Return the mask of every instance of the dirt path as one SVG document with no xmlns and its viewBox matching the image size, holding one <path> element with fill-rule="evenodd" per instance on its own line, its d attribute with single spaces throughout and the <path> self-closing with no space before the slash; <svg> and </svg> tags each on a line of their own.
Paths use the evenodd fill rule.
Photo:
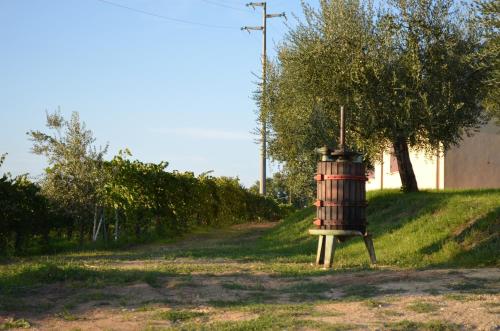
<svg viewBox="0 0 500 331">
<path fill-rule="evenodd" d="M 221 235 L 208 234 L 191 237 L 177 244 L 144 246 L 116 255 L 72 256 L 88 269 L 106 273 L 107 282 L 103 283 L 93 276 L 87 276 L 64 282 L 58 282 L 33 287 L 15 294 L 0 295 L 3 305 L 0 311 L 0 326 L 18 326 L 39 330 L 122 330 L 165 329 L 266 329 L 397 330 L 500 330 L 500 270 L 495 268 L 439 270 L 391 270 L 379 269 L 344 272 L 334 271 L 318 274 L 304 273 L 283 276 L 258 267 L 262 262 L 228 256 L 176 256 L 177 252 L 196 247 L 201 250 L 224 249 L 224 245 L 256 241 L 272 224 L 255 224 L 235 227 Z M 306 265 L 306 269 L 316 270 L 314 266 Z"/>
</svg>

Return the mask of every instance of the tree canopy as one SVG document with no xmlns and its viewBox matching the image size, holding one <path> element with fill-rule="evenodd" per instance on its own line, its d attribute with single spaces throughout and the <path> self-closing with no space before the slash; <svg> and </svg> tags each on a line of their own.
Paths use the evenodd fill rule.
<svg viewBox="0 0 500 331">
<path fill-rule="evenodd" d="M 342 0 L 321 0 L 318 10 L 304 3 L 305 20 L 289 31 L 283 43 L 279 45 L 277 58 L 269 67 L 267 96 L 266 117 L 270 128 L 269 153 L 275 159 L 284 163 L 293 185 L 306 189 L 311 186 L 313 169 L 317 159 L 313 149 L 326 145 L 332 147 L 337 144 L 340 105 L 347 109 L 347 142 L 350 147 L 364 153 L 366 162 L 370 164 L 379 157 L 382 149 L 393 148 L 398 161 L 403 190 L 416 191 L 418 187 L 409 157 L 409 149 L 418 149 L 433 152 L 446 149 L 460 142 L 462 136 L 477 129 L 485 120 L 481 105 L 484 95 L 483 81 L 488 69 L 477 66 L 477 55 L 483 46 L 480 35 L 469 16 L 469 9 L 449 0 L 395 0 L 376 10 L 370 1 Z"/>
<path fill-rule="evenodd" d="M 477 21 L 482 30 L 485 46 L 482 50 L 479 66 L 483 68 L 489 68 L 485 83 L 487 92 L 483 105 L 496 120 L 500 126 L 500 55 L 500 37 L 499 33 L 500 25 L 500 0 L 476 0 L 477 10 Z"/>
</svg>

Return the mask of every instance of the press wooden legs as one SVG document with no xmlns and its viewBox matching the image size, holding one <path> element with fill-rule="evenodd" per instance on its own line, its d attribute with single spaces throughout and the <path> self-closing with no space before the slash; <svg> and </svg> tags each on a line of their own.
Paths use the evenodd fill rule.
<svg viewBox="0 0 500 331">
<path fill-rule="evenodd" d="M 372 236 L 368 234 L 367 234 L 363 236 L 364 242 L 369 254 L 371 263 L 373 265 L 377 264 L 374 246 L 373 243 Z"/>
<path fill-rule="evenodd" d="M 323 231 L 327 233 L 323 234 L 322 230 L 315 230 L 314 232 L 321 232 L 318 236 L 318 246 L 316 260 L 316 265 L 323 265 L 324 268 L 331 268 L 333 264 L 334 260 L 335 250 L 338 242 L 341 237 L 347 238 L 355 236 L 362 236 L 367 250 L 369 255 L 371 264 L 374 265 L 377 263 L 372 237 L 371 235 L 367 234 L 364 235 L 359 232 L 353 234 L 352 232 L 347 235 L 338 235 L 337 232 L 341 232 L 341 230 L 335 232 L 335 234 L 331 233 L 334 231 Z M 313 234 L 318 234 L 316 233 L 310 233 Z"/>
<path fill-rule="evenodd" d="M 316 265 L 324 265 L 325 268 L 330 268 L 333 263 L 336 246 L 337 242 L 337 238 L 332 235 L 319 235 L 318 243 L 318 247 L 316 261 Z"/>
<path fill-rule="evenodd" d="M 326 235 L 325 246 L 324 266 L 325 268 L 329 268 L 331 267 L 334 253 L 335 246 L 334 241 L 335 243 L 334 236 L 332 235 Z"/>
<path fill-rule="evenodd" d="M 319 235 L 318 247 L 316 261 L 316 265 L 319 265 L 324 263 L 325 247 L 325 235 Z"/>
</svg>

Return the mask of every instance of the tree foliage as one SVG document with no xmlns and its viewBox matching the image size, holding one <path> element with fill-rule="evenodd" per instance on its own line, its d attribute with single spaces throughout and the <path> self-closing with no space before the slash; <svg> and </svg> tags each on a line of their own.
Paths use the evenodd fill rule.
<svg viewBox="0 0 500 331">
<path fill-rule="evenodd" d="M 484 94 L 483 79 L 487 72 L 477 67 L 477 55 L 482 46 L 479 33 L 464 14 L 466 7 L 460 7 L 450 0 L 394 0 L 376 11 L 370 1 L 342 0 L 321 0 L 319 10 L 303 3 L 305 20 L 289 31 L 284 41 L 278 48 L 278 55 L 274 64 L 269 66 L 268 99 L 261 101 L 268 103 L 266 118 L 270 127 L 269 153 L 275 159 L 285 163 L 285 168 L 295 186 L 310 187 L 317 157 L 314 152 L 316 147 L 337 145 L 340 106 L 345 106 L 347 113 L 347 141 L 350 147 L 364 153 L 366 163 L 372 163 L 384 148 L 393 147 L 397 157 L 404 191 L 414 191 L 418 189 L 409 156 L 409 148 L 430 151 L 447 148 L 460 142 L 464 133 L 470 133 L 483 123 L 482 107 L 478 107 Z"/>
<path fill-rule="evenodd" d="M 49 134 L 39 131 L 28 131 L 28 135 L 33 142 L 32 152 L 36 154 L 46 156 L 49 166 L 41 185 L 44 195 L 56 203 L 67 216 L 73 218 L 80 231 L 80 240 L 83 241 L 84 230 L 91 218 L 94 208 L 99 199 L 98 193 L 103 181 L 102 161 L 107 149 L 94 146 L 95 140 L 91 131 L 87 129 L 85 123 L 80 121 L 78 113 L 73 112 L 69 121 L 65 120 L 58 110 L 51 114 L 47 113 L 46 120 L 46 127 L 53 132 Z"/>
<path fill-rule="evenodd" d="M 483 104 L 490 114 L 494 116 L 500 126 L 500 55 L 500 38 L 499 34 L 500 24 L 500 0 L 476 0 L 477 10 L 477 21 L 482 29 L 483 37 L 485 41 L 485 46 L 482 50 L 479 66 L 484 70 L 485 68 L 489 73 L 485 80 L 487 93 Z"/>
<path fill-rule="evenodd" d="M 26 174 L 12 178 L 9 174 L 4 174 L 0 179 L 0 252 L 13 251 L 22 251 L 29 240 L 32 239 L 33 235 L 43 238 L 46 244 L 47 239 L 50 228 L 48 224 L 49 206 L 47 201 L 40 193 L 40 188 L 36 185 L 28 180 Z M 6 155 L 0 155 L 0 168 L 5 160 Z"/>
</svg>

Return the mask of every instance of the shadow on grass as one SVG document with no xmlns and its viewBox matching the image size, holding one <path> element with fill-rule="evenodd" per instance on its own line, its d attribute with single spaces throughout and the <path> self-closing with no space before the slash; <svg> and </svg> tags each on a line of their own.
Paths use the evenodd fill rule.
<svg viewBox="0 0 500 331">
<path fill-rule="evenodd" d="M 189 235 L 180 242 L 174 244 L 151 247 L 140 246 L 125 252 L 111 251 L 69 254 L 50 257 L 55 263 L 70 261 L 92 262 L 97 260 L 102 262 L 159 259 L 173 260 L 181 258 L 204 259 L 225 259 L 241 263 L 259 262 L 264 263 L 286 262 L 293 263 L 309 263 L 313 261 L 318 238 L 308 235 L 307 230 L 312 227 L 314 208 L 311 207 L 295 213 L 271 229 L 261 229 L 237 230 L 227 229 L 213 230 L 202 235 Z M 439 217 L 439 213 L 452 199 L 470 197 L 481 197 L 489 194 L 498 195 L 499 190 L 431 191 L 404 194 L 394 189 L 385 191 L 368 193 L 369 205 L 367 210 L 368 218 L 368 229 L 374 237 L 376 249 L 380 237 L 397 231 L 424 217 Z M 465 252 L 458 254 L 445 265 L 450 266 L 463 264 L 467 266 L 495 264 L 494 255 L 489 253 L 494 248 L 498 248 L 498 224 L 500 210 L 497 209 L 471 224 L 455 237 L 449 236 L 438 240 L 418 250 L 422 255 L 430 255 L 437 252 L 451 239 L 463 245 L 463 240 L 475 232 L 484 232 L 486 228 L 496 224 L 491 236 Z M 356 244 L 359 240 L 351 240 L 340 245 L 341 250 Z M 477 263 L 478 256 L 482 256 L 481 263 Z"/>
<path fill-rule="evenodd" d="M 423 254 L 428 255 L 439 252 L 445 245 L 456 246 L 460 246 L 464 248 L 444 263 L 435 264 L 436 267 L 458 266 L 467 267 L 472 267 L 493 266 L 499 264 L 500 240 L 500 206 L 493 210 L 482 217 L 472 220 L 461 228 L 442 239 L 420 249 Z"/>
<path fill-rule="evenodd" d="M 387 283 L 392 282 L 427 279 L 428 275 L 406 276 L 404 271 L 380 271 L 377 277 L 367 277 L 372 273 L 362 272 L 346 275 L 338 274 L 327 277 L 292 278 L 277 278 L 271 283 L 268 275 L 251 273 L 181 275 L 167 271 L 153 270 L 91 270 L 81 267 L 62 267 L 46 265 L 35 270 L 30 269 L 9 278 L 2 278 L 0 285 L 0 316 L 13 316 L 27 318 L 41 318 L 62 313 L 74 315 L 83 314 L 103 306 L 118 307 L 140 311 L 164 307 L 180 309 L 190 309 L 202 306 L 243 310 L 260 305 L 296 305 L 307 304 L 311 306 L 324 302 L 358 301 L 378 300 L 383 296 L 391 294 L 401 296 L 414 295 L 401 287 L 386 288 Z M 451 275 L 454 281 L 450 281 L 450 273 L 433 273 L 433 281 L 449 282 L 448 290 L 454 293 L 474 294 L 497 293 L 494 282 L 483 279 L 473 279 L 459 273 Z M 34 286 L 57 282 L 55 287 L 40 287 Z M 150 286 L 134 286 L 145 283 Z"/>
<path fill-rule="evenodd" d="M 162 290 L 162 280 L 169 277 L 179 278 L 188 277 L 194 264 L 203 277 L 215 281 L 228 277 L 251 278 L 259 284 L 270 280 L 265 276 L 250 272 L 252 263 L 264 263 L 277 277 L 298 276 L 295 281 L 308 282 L 308 286 L 290 285 L 289 293 L 292 300 L 311 302 L 323 298 L 326 292 L 335 286 L 321 281 L 314 285 L 308 277 L 330 274 L 330 271 L 320 271 L 315 267 L 305 268 L 313 261 L 316 248 L 317 238 L 307 235 L 307 229 L 311 228 L 314 209 L 308 208 L 293 215 L 270 229 L 255 228 L 234 230 L 228 229 L 215 230 L 208 234 L 191 236 L 177 244 L 158 247 L 143 246 L 127 252 L 105 252 L 73 254 L 34 259 L 32 263 L 5 268 L 0 274 L 0 296 L 28 296 L 37 290 L 36 286 L 57 282 L 62 283 L 62 287 L 94 288 L 137 283 L 146 283 L 155 289 Z M 429 216 L 430 222 L 451 199 L 463 197 L 477 197 L 492 193 L 494 198 L 498 197 L 499 190 L 424 192 L 410 194 L 404 194 L 394 191 L 370 193 L 368 212 L 369 229 L 374 236 L 376 248 L 378 238 L 412 224 L 420 218 Z M 431 255 L 441 250 L 443 246 L 454 244 L 466 248 L 460 250 L 444 263 L 429 266 L 470 266 L 493 265 L 498 264 L 500 207 L 496 207 L 485 214 L 469 221 L 456 231 L 425 246 L 419 248 L 419 256 Z M 277 293 L 269 290 L 257 290 L 236 284 L 233 289 L 246 294 L 243 299 L 228 301 L 227 305 L 240 304 L 244 305 L 272 301 Z M 118 261 L 149 260 L 153 262 L 158 258 L 165 263 L 147 270 L 99 268 L 109 262 Z M 210 269 L 203 270 L 204 260 L 214 265 L 228 263 L 225 272 L 231 269 L 230 263 L 241 263 L 239 273 L 219 275 L 210 274 Z M 371 287 L 358 288 L 350 294 L 358 299 L 366 299 L 380 294 Z M 469 281 L 465 280 L 452 290 L 483 290 Z M 280 264 L 301 265 L 299 269 L 274 268 Z M 341 248 L 348 248 L 358 242 L 353 240 L 342 244 Z M 223 300 L 213 298 L 221 304 L 225 304 Z M 183 262 L 182 258 L 194 258 Z M 97 262 L 97 267 L 92 266 L 93 262 Z M 183 269 L 178 266 L 188 266 Z"/>
<path fill-rule="evenodd" d="M 181 250 L 173 250 L 165 254 L 167 259 L 182 257 L 205 259 L 223 258 L 244 262 L 269 262 L 282 261 L 302 263 L 311 262 L 316 250 L 317 238 L 307 234 L 307 230 L 312 227 L 314 208 L 308 208 L 281 222 L 278 226 L 265 232 L 260 239 L 252 241 L 245 241 L 235 237 L 231 240 L 221 241 L 217 246 L 185 248 Z M 417 193 L 404 194 L 393 190 L 369 194 L 368 219 L 368 229 L 376 242 L 379 237 L 399 230 L 424 217 L 432 219 L 438 218 L 441 210 L 453 199 L 481 197 L 491 193 L 497 195 L 500 191 L 496 190 L 444 191 L 424 191 Z M 498 248 L 498 221 L 500 217 L 500 212 L 497 208 L 474 222 L 469 229 L 465 229 L 454 238 L 451 236 L 435 242 L 421 251 L 422 254 L 431 254 L 440 249 L 444 243 L 450 240 L 462 241 L 473 233 L 481 233 L 488 232 L 492 235 L 484 242 L 478 241 L 479 245 L 471 247 L 468 251 L 456 256 L 445 264 L 449 266 L 464 264 L 468 266 L 493 265 L 496 254 L 490 254 L 492 249 Z M 358 240 L 351 240 L 341 244 L 340 249 L 347 248 L 356 244 Z M 478 263 L 477 257 L 483 254 L 484 263 Z"/>
</svg>

